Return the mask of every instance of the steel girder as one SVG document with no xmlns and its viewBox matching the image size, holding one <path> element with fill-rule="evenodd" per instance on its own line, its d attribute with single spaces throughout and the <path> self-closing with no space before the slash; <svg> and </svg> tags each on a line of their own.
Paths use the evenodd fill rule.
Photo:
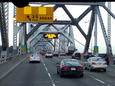
<svg viewBox="0 0 115 86">
<path fill-rule="evenodd" d="M 2 43 L 2 47 L 3 51 L 6 51 L 9 46 L 8 37 L 8 3 L 4 2 L 0 2 L 0 25 L 1 33 Z"/>
<path fill-rule="evenodd" d="M 26 35 L 26 39 L 27 41 L 30 37 L 40 26 L 46 24 L 44 23 L 41 24 L 39 23 L 32 29 L 33 30 Z M 57 8 L 57 6 L 54 6 L 54 12 Z"/>
<path fill-rule="evenodd" d="M 84 53 L 86 53 L 88 51 L 91 38 L 93 28 L 95 19 L 95 6 L 93 6 L 93 8 L 90 21 L 89 26 L 88 32 L 86 40 L 85 48 Z"/>
<path fill-rule="evenodd" d="M 105 6 L 105 2 L 87 2 L 89 3 L 83 2 L 73 2 L 75 3 L 71 2 L 73 3 L 69 2 L 64 2 L 60 3 L 54 2 L 50 2 L 52 3 L 48 3 L 48 6 L 50 4 L 54 4 L 56 9 L 55 10 L 59 7 L 62 7 L 69 17 L 70 17 L 71 21 L 59 21 L 55 22 L 55 20 L 53 23 L 43 22 L 45 23 L 39 22 L 39 24 L 67 24 L 68 23 L 76 26 L 81 33 L 84 37 L 86 40 L 87 43 L 86 43 L 87 45 L 85 47 L 84 53 L 85 52 L 89 51 L 88 50 L 89 44 L 87 44 L 88 43 L 90 43 L 90 37 L 91 39 L 90 35 L 93 33 L 89 30 L 94 30 L 92 29 L 94 24 L 95 19 L 90 20 L 93 22 L 91 23 L 92 22 L 88 23 L 92 25 L 89 25 L 89 29 L 88 34 L 85 33 L 80 26 L 79 23 L 89 12 L 94 10 L 94 7 L 97 7 L 102 6 L 114 19 L 115 17 L 115 15 Z M 78 18 L 74 18 L 66 7 L 65 5 L 90 5 L 90 7 L 85 10 Z M 38 3 L 41 4 L 43 3 Z M 27 38 L 29 38 L 28 36 Z M 92 16 L 91 17 L 92 19 Z"/>
<path fill-rule="evenodd" d="M 100 23 L 102 30 L 105 41 L 107 48 L 108 49 L 107 52 L 109 55 L 112 55 L 111 43 L 110 45 L 107 34 L 105 28 L 102 17 L 101 18 L 101 14 L 98 6 L 97 8 L 96 11 L 97 9 L 97 14 L 99 18 Z"/>
<path fill-rule="evenodd" d="M 100 7 L 98 5 L 92 5 L 90 8 L 87 9 L 86 11 L 84 11 L 84 13 L 81 16 L 77 18 L 78 19 L 78 21 L 75 20 L 74 17 L 72 16 L 68 9 L 65 7 L 65 5 L 61 5 L 62 7 L 70 18 L 71 19 L 73 24 L 75 24 L 81 33 L 84 37 L 86 40 L 85 50 L 84 51 L 85 54 L 88 50 L 91 37 L 90 36 L 91 36 L 92 28 L 93 28 L 94 22 L 95 21 L 94 19 L 91 20 L 92 22 L 90 22 L 89 32 L 88 32 L 88 35 L 86 35 L 82 29 L 78 24 L 81 18 L 82 19 L 86 14 L 92 10 L 93 11 L 94 10 L 94 7 Z M 113 18 L 115 18 L 115 15 L 105 6 L 105 3 L 101 3 L 100 6 L 102 6 Z M 111 44 L 107 45 L 107 43 L 106 44 L 107 47 L 109 47 L 107 49 L 109 49 L 108 51 L 109 51 L 109 54 L 112 54 L 112 50 L 111 50 Z M 108 39 L 105 34 L 104 34 L 105 35 L 104 37 L 105 39 Z M 94 18 L 92 17 L 92 18 Z M 94 13 L 95 14 L 95 13 Z M 95 15 L 94 16 L 95 16 Z M 90 31 L 91 30 L 91 31 Z M 104 32 L 104 31 L 103 31 Z M 106 37 L 106 38 L 105 37 Z M 107 42 L 107 41 L 106 41 Z"/>
<path fill-rule="evenodd" d="M 38 32 L 38 33 L 31 38 L 30 43 L 36 39 L 36 37 L 38 37 L 41 31 L 40 29 Z M 49 25 L 48 25 L 44 27 L 43 30 L 47 30 L 49 27 Z M 41 25 L 41 27 L 42 27 L 42 26 Z"/>
<path fill-rule="evenodd" d="M 65 35 L 64 31 L 70 26 L 68 25 L 64 26 L 66 27 L 61 28 L 61 30 L 60 30 L 55 26 L 53 24 L 53 27 L 58 31 L 53 32 L 55 31 L 51 32 L 53 31 L 43 31 L 45 30 L 40 31 L 37 33 L 38 35 L 37 34 L 35 38 L 32 39 L 31 42 L 36 39 L 36 37 L 38 37 L 40 35 L 38 34 L 51 33 L 57 33 L 61 34 L 71 42 L 73 43 L 74 42 L 70 39 L 72 38 L 70 38 L 66 35 Z M 54 47 L 53 43 L 51 41 L 47 41 L 53 46 Z M 36 44 L 36 43 L 35 42 L 35 44 Z"/>
<path fill-rule="evenodd" d="M 64 5 L 95 5 L 100 6 L 106 3 L 104 2 L 31 2 L 28 4 L 36 4 L 49 5 L 59 5 L 57 4 Z"/>
</svg>

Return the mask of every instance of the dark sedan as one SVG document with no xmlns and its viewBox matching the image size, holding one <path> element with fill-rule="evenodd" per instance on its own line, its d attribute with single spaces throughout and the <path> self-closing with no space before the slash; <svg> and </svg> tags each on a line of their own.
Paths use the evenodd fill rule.
<svg viewBox="0 0 115 86">
<path fill-rule="evenodd" d="M 57 74 L 59 74 L 61 78 L 62 77 L 66 75 L 73 75 L 81 77 L 83 77 L 84 73 L 83 72 L 83 67 L 79 62 L 78 60 L 74 59 L 64 59 L 59 63 L 57 63 Z"/>
</svg>

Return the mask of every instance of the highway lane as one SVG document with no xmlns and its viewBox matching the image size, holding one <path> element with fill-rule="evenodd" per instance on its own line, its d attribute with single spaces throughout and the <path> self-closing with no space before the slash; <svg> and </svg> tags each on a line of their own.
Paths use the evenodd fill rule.
<svg viewBox="0 0 115 86">
<path fill-rule="evenodd" d="M 112 71 L 108 71 L 108 69 L 106 73 L 102 72 L 90 72 L 86 70 L 84 72 L 84 76 L 83 78 L 75 77 L 68 77 L 60 78 L 60 77 L 56 72 L 56 63 L 60 61 L 62 60 L 60 59 L 67 58 L 72 58 L 67 56 L 65 56 L 49 58 L 45 58 L 43 55 L 41 61 L 43 62 L 39 63 L 28 63 L 28 59 L 27 59 L 8 75 L 0 81 L 0 86 L 94 86 L 92 85 L 97 86 L 115 86 L 115 80 L 114 82 L 115 77 L 114 73 Z"/>
<path fill-rule="evenodd" d="M 0 81 L 0 86 L 52 86 L 51 82 L 45 69 L 42 63 L 28 63 L 28 60 L 27 59 L 13 71 L 6 77 Z"/>
<path fill-rule="evenodd" d="M 67 78 L 69 77 L 64 78 L 64 79 L 59 77 L 59 74 L 57 77 L 54 77 L 54 74 L 56 76 L 56 65 L 54 64 L 56 64 L 56 60 L 58 60 L 57 62 L 59 62 L 59 60 L 64 59 L 62 58 L 54 57 L 56 58 L 50 59 L 44 59 L 46 62 L 46 64 L 48 68 L 51 72 L 50 72 L 54 80 L 55 81 L 59 83 L 57 84 L 59 84 L 60 81 L 61 84 L 64 83 L 63 85 L 71 86 L 69 85 L 74 86 L 77 84 L 79 86 L 84 86 L 82 85 L 89 86 L 93 85 L 98 86 L 115 86 L 115 81 L 114 80 L 115 78 L 114 71 L 109 71 L 110 68 L 107 69 L 107 72 L 98 72 L 100 71 L 96 72 L 98 71 L 90 72 L 86 70 L 85 70 L 84 74 L 86 75 L 82 78 L 69 78 L 71 77 Z M 65 81 L 68 79 L 70 81 Z M 71 58 L 72 57 L 68 57 L 66 58 Z M 60 85 L 56 85 L 56 86 L 60 86 Z M 63 57 L 65 58 L 67 57 Z M 52 66 L 51 64 L 52 62 Z M 71 81 L 72 79 L 72 83 Z M 80 82 L 82 83 L 79 83 Z"/>
<path fill-rule="evenodd" d="M 56 74 L 56 65 L 54 64 L 57 64 L 53 62 L 56 61 L 58 59 L 59 62 L 59 58 L 60 60 L 64 58 L 61 58 L 55 57 L 57 58 L 49 59 L 51 58 L 47 59 L 43 58 L 45 63 L 46 63 L 47 66 L 46 67 L 48 68 L 49 72 L 51 75 L 54 82 L 56 86 L 93 86 L 95 83 L 95 86 L 105 86 L 105 84 L 101 83 L 98 81 L 94 79 L 85 73 L 84 77 L 83 78 L 75 77 L 70 77 L 60 78 L 60 76 Z M 69 58 L 71 57 L 66 57 Z M 56 60 L 53 60 L 54 59 Z"/>
</svg>

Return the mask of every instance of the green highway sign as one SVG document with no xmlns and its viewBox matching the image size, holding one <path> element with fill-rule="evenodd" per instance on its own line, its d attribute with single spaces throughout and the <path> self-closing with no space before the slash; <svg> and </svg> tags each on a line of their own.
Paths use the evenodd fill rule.
<svg viewBox="0 0 115 86">
<path fill-rule="evenodd" d="M 75 49 L 75 51 L 78 51 L 78 49 Z"/>
<path fill-rule="evenodd" d="M 23 54 L 26 53 L 26 46 L 24 45 L 21 46 L 21 51 Z"/>
<path fill-rule="evenodd" d="M 98 53 L 98 46 L 94 46 L 94 53 Z"/>
</svg>

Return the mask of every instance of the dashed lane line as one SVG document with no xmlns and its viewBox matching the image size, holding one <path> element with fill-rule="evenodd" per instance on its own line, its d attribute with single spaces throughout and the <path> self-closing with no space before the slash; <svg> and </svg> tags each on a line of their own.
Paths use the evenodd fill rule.
<svg viewBox="0 0 115 86">
<path fill-rule="evenodd" d="M 51 76 L 51 75 L 48 70 L 43 60 L 44 59 L 41 59 L 44 66 L 47 72 L 52 84 L 52 86 L 56 86 Z"/>
<path fill-rule="evenodd" d="M 105 82 L 97 78 L 96 78 L 89 73 L 90 75 L 89 76 L 99 82 L 103 84 L 105 84 Z"/>
</svg>

